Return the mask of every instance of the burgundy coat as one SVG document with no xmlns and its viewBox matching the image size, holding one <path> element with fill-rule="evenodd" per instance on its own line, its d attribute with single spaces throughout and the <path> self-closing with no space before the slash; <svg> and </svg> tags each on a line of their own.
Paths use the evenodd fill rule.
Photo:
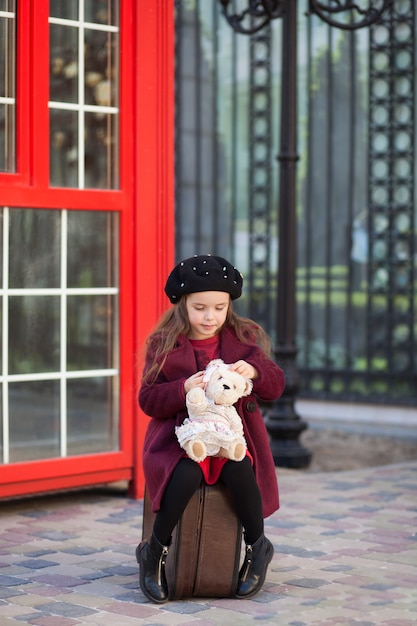
<svg viewBox="0 0 417 626">
<path fill-rule="evenodd" d="M 152 504 L 152 510 L 157 512 L 166 487 L 175 466 L 184 455 L 175 435 L 175 426 L 181 424 L 187 415 L 183 385 L 184 380 L 198 371 L 193 347 L 188 339 L 183 335 L 178 338 L 177 346 L 169 353 L 163 368 L 154 384 L 142 386 L 139 392 L 139 403 L 143 411 L 152 418 L 146 432 L 143 453 L 143 465 L 147 488 Z M 284 387 L 284 373 L 257 345 L 242 343 L 236 336 L 235 331 L 227 327 L 220 332 L 220 357 L 227 363 L 233 363 L 239 360 L 245 360 L 257 370 L 258 376 L 253 382 L 252 394 L 238 400 L 235 406 L 243 422 L 245 439 L 252 458 L 257 482 L 261 491 L 263 506 L 263 514 L 266 518 L 279 508 L 278 488 L 274 462 L 270 448 L 268 434 L 260 411 L 255 396 L 264 401 L 274 400 L 281 395 Z M 145 370 L 153 361 L 153 355 L 148 352 L 146 357 Z"/>
</svg>

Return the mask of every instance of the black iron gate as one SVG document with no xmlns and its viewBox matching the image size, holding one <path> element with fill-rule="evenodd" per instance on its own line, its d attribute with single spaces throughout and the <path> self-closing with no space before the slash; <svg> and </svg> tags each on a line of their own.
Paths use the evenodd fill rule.
<svg viewBox="0 0 417 626">
<path fill-rule="evenodd" d="M 299 101 L 298 122 L 299 144 L 297 226 L 297 360 L 302 382 L 301 397 L 397 404 L 415 404 L 417 395 L 416 244 L 416 177 L 415 116 L 416 18 L 413 0 L 397 0 L 379 25 L 353 33 L 331 29 L 314 16 L 307 17 L 300 5 L 298 48 Z M 176 5 L 177 52 L 176 185 L 176 250 L 178 258 L 211 251 L 231 258 L 245 275 L 245 296 L 239 303 L 239 312 L 259 320 L 273 336 L 278 256 L 277 222 L 278 172 L 277 162 L 280 91 L 280 21 L 248 38 L 236 35 L 221 18 L 216 2 L 177 0 Z"/>
</svg>

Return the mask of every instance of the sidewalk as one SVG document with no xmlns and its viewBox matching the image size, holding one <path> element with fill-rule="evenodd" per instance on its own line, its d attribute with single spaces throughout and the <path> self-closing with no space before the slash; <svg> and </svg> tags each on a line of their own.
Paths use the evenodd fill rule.
<svg viewBox="0 0 417 626">
<path fill-rule="evenodd" d="M 266 533 L 275 545 L 275 553 L 263 590 L 251 600 L 217 599 L 196 599 L 157 606 L 146 600 L 138 588 L 138 575 L 133 550 L 140 538 L 142 502 L 129 501 L 121 491 L 106 489 L 0 503 L 0 625 L 29 624 L 40 626 L 70 626 L 80 624 L 102 626 L 161 625 L 214 626 L 234 625 L 291 626 L 413 626 L 417 621 L 417 462 L 347 472 L 311 474 L 288 470 L 278 470 L 282 509 L 266 521 Z"/>
</svg>

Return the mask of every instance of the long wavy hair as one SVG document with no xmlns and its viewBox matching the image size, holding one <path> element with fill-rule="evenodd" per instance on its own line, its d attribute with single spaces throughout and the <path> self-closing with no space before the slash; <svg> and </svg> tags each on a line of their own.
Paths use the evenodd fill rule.
<svg viewBox="0 0 417 626">
<path fill-rule="evenodd" d="M 142 384 L 152 385 L 155 381 L 163 367 L 169 352 L 176 346 L 179 335 L 188 336 L 191 330 L 186 304 L 187 295 L 184 295 L 179 302 L 165 312 L 147 340 L 145 346 L 152 356 L 152 363 L 145 370 L 142 380 Z M 226 327 L 233 328 L 239 340 L 244 343 L 256 343 L 270 358 L 272 350 L 271 339 L 261 326 L 252 320 L 238 315 L 234 312 L 231 299 L 228 308 L 225 321 L 222 328 Z"/>
</svg>

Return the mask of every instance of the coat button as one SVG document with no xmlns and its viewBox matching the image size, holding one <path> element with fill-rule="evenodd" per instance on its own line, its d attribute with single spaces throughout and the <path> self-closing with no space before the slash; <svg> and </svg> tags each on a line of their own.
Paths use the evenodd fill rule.
<svg viewBox="0 0 417 626">
<path fill-rule="evenodd" d="M 256 411 L 256 403 L 252 401 L 249 401 L 246 406 L 246 410 L 251 413 Z"/>
</svg>

